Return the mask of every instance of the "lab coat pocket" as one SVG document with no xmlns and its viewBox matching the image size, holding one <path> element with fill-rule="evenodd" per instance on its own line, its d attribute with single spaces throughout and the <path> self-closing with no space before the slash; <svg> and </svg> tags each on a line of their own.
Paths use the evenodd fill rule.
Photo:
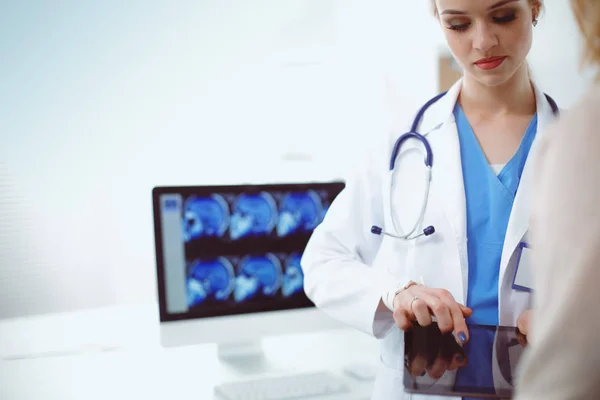
<svg viewBox="0 0 600 400">
<path fill-rule="evenodd" d="M 412 396 L 404 391 L 403 374 L 403 370 L 399 370 L 394 368 L 390 368 L 381 362 L 378 368 L 377 376 L 374 383 L 373 392 L 371 398 L 373 400 L 407 400 L 412 399 Z"/>
<path fill-rule="evenodd" d="M 404 331 L 394 328 L 382 342 L 379 369 L 375 386 L 373 399 L 406 399 L 410 398 L 404 391 L 404 384 L 403 380 L 405 371 L 404 364 Z"/>
</svg>

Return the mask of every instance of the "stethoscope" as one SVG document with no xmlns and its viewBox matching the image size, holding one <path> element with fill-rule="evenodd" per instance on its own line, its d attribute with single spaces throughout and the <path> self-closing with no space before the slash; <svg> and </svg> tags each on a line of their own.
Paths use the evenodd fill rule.
<svg viewBox="0 0 600 400">
<path fill-rule="evenodd" d="M 425 112 L 435 103 L 444 96 L 448 92 L 444 92 L 436 96 L 430 100 L 420 109 L 415 118 L 411 127 L 410 131 L 400 136 L 395 143 L 391 156 L 389 170 L 391 174 L 391 178 L 392 186 L 394 181 L 395 163 L 403 143 L 411 138 L 419 140 L 422 144 L 425 150 L 425 157 L 424 161 L 426 172 L 425 182 L 426 181 L 421 209 L 417 220 L 408 233 L 403 234 L 399 234 L 400 230 L 393 212 L 389 212 L 395 234 L 384 231 L 381 227 L 375 225 L 371 227 L 371 232 L 376 235 L 384 235 L 398 239 L 407 240 L 412 240 L 422 236 L 429 236 L 436 232 L 434 226 L 428 226 L 421 232 L 416 233 L 418 227 L 422 222 L 425 213 L 429 195 L 433 157 L 433 153 L 430 145 L 427 139 L 422 135 L 417 132 L 419 126 L 423 118 Z M 556 102 L 546 93 L 545 96 L 550 105 L 555 116 L 559 116 L 559 109 Z M 390 208 L 392 208 L 393 200 L 393 187 L 390 190 Z"/>
</svg>

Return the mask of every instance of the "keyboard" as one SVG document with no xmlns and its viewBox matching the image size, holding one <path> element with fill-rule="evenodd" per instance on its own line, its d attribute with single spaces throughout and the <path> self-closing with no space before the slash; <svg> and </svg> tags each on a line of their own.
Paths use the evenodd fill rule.
<svg viewBox="0 0 600 400">
<path fill-rule="evenodd" d="M 350 392 L 350 389 L 343 379 L 331 373 L 323 371 L 324 372 L 304 373 L 290 376 L 266 378 L 262 378 L 248 381 L 232 382 L 219 385 L 215 388 L 215 392 L 222 400 L 285 400 L 308 399 L 312 397 L 329 396 L 338 395 Z"/>
</svg>

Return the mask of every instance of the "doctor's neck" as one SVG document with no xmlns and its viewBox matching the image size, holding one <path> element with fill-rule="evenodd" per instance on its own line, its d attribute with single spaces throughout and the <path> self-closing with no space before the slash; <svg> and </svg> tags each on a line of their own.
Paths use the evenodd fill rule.
<svg viewBox="0 0 600 400">
<path fill-rule="evenodd" d="M 459 101 L 463 108 L 482 115 L 504 115 L 508 114 L 533 115 L 536 111 L 536 103 L 535 94 L 529 76 L 527 65 L 525 64 L 518 69 L 512 77 L 502 84 L 495 86 L 490 86 L 478 81 L 473 77 L 466 73 L 463 81 Z"/>
</svg>

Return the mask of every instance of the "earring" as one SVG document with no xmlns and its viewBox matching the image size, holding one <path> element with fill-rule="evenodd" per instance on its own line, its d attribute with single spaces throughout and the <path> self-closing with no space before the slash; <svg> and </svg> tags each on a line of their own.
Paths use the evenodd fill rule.
<svg viewBox="0 0 600 400">
<path fill-rule="evenodd" d="M 537 18 L 533 20 L 533 26 L 536 27 L 538 23 L 538 22 Z"/>
</svg>

